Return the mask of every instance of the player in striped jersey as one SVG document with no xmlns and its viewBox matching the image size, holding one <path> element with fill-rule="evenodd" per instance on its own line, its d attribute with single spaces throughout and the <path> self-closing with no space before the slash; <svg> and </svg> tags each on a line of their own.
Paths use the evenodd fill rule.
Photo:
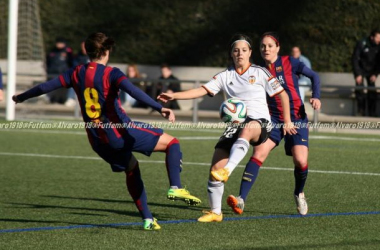
<svg viewBox="0 0 380 250">
<path fill-rule="evenodd" d="M 138 152 L 149 156 L 154 152 L 166 152 L 166 164 L 170 185 L 167 198 L 173 200 L 182 200 L 191 205 L 198 205 L 201 201 L 196 197 L 191 195 L 186 189 L 182 188 L 180 177 L 182 157 L 178 140 L 170 135 L 164 133 L 162 129 L 140 122 L 132 121 L 123 110 L 119 97 L 119 89 L 123 90 L 134 98 L 156 110 L 165 118 L 172 122 L 176 119 L 171 109 L 164 108 L 158 103 L 132 84 L 119 69 L 106 66 L 114 44 L 114 40 L 101 33 L 93 33 L 85 41 L 86 50 L 91 60 L 88 64 L 78 66 L 67 71 L 58 77 L 45 83 L 39 85 L 17 96 L 13 96 L 13 100 L 18 103 L 62 87 L 74 88 L 79 102 L 89 141 L 94 151 L 109 164 L 114 172 L 125 172 L 127 188 L 135 203 L 144 221 L 144 230 L 156 230 L 160 227 L 148 208 L 146 195 L 137 159 L 133 156 L 132 152 Z"/>
<path fill-rule="evenodd" d="M 303 190 L 306 182 L 308 171 L 308 142 L 309 138 L 308 121 L 304 106 L 299 92 L 298 79 L 298 75 L 302 74 L 310 78 L 312 82 L 312 97 L 309 101 L 315 110 L 319 110 L 321 106 L 320 97 L 319 78 L 317 74 L 297 59 L 287 56 L 279 56 L 280 45 L 278 35 L 273 32 L 269 32 L 262 35 L 260 48 L 262 57 L 266 63 L 266 68 L 278 79 L 282 86 L 288 94 L 290 103 L 291 120 L 297 127 L 297 134 L 293 135 L 287 134 L 283 134 L 280 126 L 286 121 L 282 114 L 284 107 L 277 96 L 268 98 L 268 102 L 273 128 L 268 141 L 256 147 L 250 164 L 246 166 L 244 173 L 247 177 L 242 179 L 240 190 L 240 195 L 237 197 L 231 195 L 227 198 L 227 202 L 235 213 L 239 214 L 243 213 L 244 203 L 247 197 L 248 193 L 256 179 L 259 169 L 271 150 L 280 144 L 281 139 L 285 139 L 285 154 L 293 157 L 295 183 L 294 196 L 296 203 L 298 213 L 302 215 L 306 215 L 308 211 L 308 207 Z"/>
<path fill-rule="evenodd" d="M 224 190 L 224 184 L 233 170 L 248 152 L 250 145 L 258 145 L 266 141 L 270 132 L 270 116 L 266 99 L 266 94 L 279 97 L 284 108 L 283 115 L 285 118 L 284 134 L 292 134 L 296 132 L 293 124 L 291 123 L 289 109 L 289 99 L 286 93 L 276 78 L 271 75 L 268 70 L 250 63 L 251 50 L 251 41 L 247 36 L 238 34 L 233 37 L 229 47 L 229 51 L 232 62 L 231 66 L 224 71 L 218 74 L 210 81 L 202 87 L 186 91 L 173 93 L 163 93 L 157 98 L 164 102 L 180 99 L 192 99 L 207 95 L 212 96 L 216 95 L 219 91 L 224 90 L 229 98 L 237 98 L 245 102 L 247 109 L 247 113 L 248 117 L 243 127 L 228 127 L 216 145 L 212 161 L 210 172 L 210 177 L 208 183 L 208 196 L 211 209 L 197 220 L 201 222 L 220 222 L 223 218 L 221 210 L 222 197 Z"/>
</svg>

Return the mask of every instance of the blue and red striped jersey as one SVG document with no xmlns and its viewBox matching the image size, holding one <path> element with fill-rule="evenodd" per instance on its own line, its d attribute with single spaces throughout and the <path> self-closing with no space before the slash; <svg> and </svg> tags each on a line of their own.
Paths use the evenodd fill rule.
<svg viewBox="0 0 380 250">
<path fill-rule="evenodd" d="M 86 129 L 90 142 L 93 146 L 100 144 L 108 144 L 114 148 L 119 148 L 123 147 L 125 143 L 122 136 L 130 127 L 134 128 L 134 124 L 124 111 L 121 105 L 118 93 L 120 89 L 126 92 L 139 101 L 159 112 L 162 110 L 162 105 L 158 103 L 138 88 L 134 86 L 118 68 L 113 68 L 92 62 L 87 64 L 78 66 L 67 71 L 58 77 L 36 86 L 17 96 L 18 101 L 22 102 L 30 98 L 38 96 L 52 91 L 56 89 L 64 87 L 68 88 L 73 87 L 77 95 L 84 122 L 86 122 Z"/>
<path fill-rule="evenodd" d="M 266 66 L 272 75 L 277 77 L 277 78 L 287 93 L 289 97 L 290 106 L 291 120 L 294 121 L 306 117 L 305 109 L 299 92 L 298 77 L 297 75 L 301 74 L 302 71 L 305 65 L 297 59 L 289 56 L 279 56 L 275 62 Z M 268 95 L 267 100 L 269 109 L 272 117 L 280 121 L 283 121 L 283 110 L 279 96 L 269 97 Z"/>
<path fill-rule="evenodd" d="M 119 126 L 110 126 L 113 124 L 128 124 L 131 120 L 126 114 L 121 106 L 120 100 L 118 96 L 120 82 L 127 78 L 118 68 L 114 68 L 91 62 L 84 65 L 80 65 L 67 71 L 59 77 L 61 84 L 67 88 L 71 87 L 75 90 L 81 110 L 83 121 L 87 124 L 86 129 L 91 144 L 106 143 L 110 143 L 114 147 L 121 147 L 122 140 L 120 140 L 124 132 L 123 128 Z"/>
</svg>

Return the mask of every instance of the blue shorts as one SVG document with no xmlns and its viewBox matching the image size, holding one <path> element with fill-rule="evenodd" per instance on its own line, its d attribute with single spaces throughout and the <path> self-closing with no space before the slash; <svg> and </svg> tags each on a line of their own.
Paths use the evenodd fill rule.
<svg viewBox="0 0 380 250">
<path fill-rule="evenodd" d="M 308 147 L 309 134 L 308 121 L 307 116 L 306 118 L 294 121 L 292 122 L 298 127 L 297 132 L 297 134 L 293 135 L 286 135 L 285 138 L 284 138 L 282 126 L 283 122 L 278 122 L 277 120 L 272 118 L 272 123 L 273 127 L 269 138 L 278 146 L 283 138 L 285 142 L 284 146 L 286 155 L 291 156 L 292 156 L 292 154 L 291 149 L 296 145 L 303 145 L 307 147 Z"/>
<path fill-rule="evenodd" d="M 133 152 L 138 152 L 148 156 L 150 156 L 154 149 L 160 137 L 163 133 L 162 129 L 153 127 L 150 125 L 142 122 L 138 122 L 134 121 L 134 126 L 127 127 L 125 133 L 122 138 L 124 141 L 124 147 L 117 149 L 113 148 L 108 144 L 100 144 L 93 146 L 93 150 L 103 159 L 111 165 L 112 171 L 119 172 L 127 170 L 129 162 L 131 158 Z"/>
</svg>

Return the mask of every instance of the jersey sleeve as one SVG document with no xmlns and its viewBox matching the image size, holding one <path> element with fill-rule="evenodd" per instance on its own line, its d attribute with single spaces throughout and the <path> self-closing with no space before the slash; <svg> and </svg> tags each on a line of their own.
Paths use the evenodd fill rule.
<svg viewBox="0 0 380 250">
<path fill-rule="evenodd" d="M 58 78 L 62 86 L 63 87 L 68 88 L 72 87 L 72 82 L 71 80 L 75 70 L 75 68 L 72 68 L 68 70 L 61 74 Z"/>
<path fill-rule="evenodd" d="M 38 85 L 21 94 L 17 96 L 17 99 L 21 102 L 22 102 L 28 99 L 39 96 L 43 94 L 48 93 L 52 91 L 63 87 L 62 83 L 58 77 L 44 83 Z"/>
<path fill-rule="evenodd" d="M 120 87 L 120 83 L 124 80 L 127 80 L 127 78 L 125 74 L 118 68 L 114 67 L 116 68 L 113 68 L 110 74 L 110 80 L 111 84 L 115 84 L 118 89 Z"/>
<path fill-rule="evenodd" d="M 267 93 L 270 97 L 272 97 L 280 93 L 284 90 L 277 78 L 271 75 L 269 71 L 263 68 L 262 68 L 260 76 L 262 79 L 263 84 L 264 82 L 264 87 Z"/>
<path fill-rule="evenodd" d="M 297 75 L 302 74 L 303 68 L 307 66 L 306 65 L 298 59 L 291 57 L 289 57 L 290 62 L 292 66 L 292 72 Z"/>
<path fill-rule="evenodd" d="M 225 77 L 226 71 L 219 73 L 212 78 L 209 82 L 202 86 L 207 92 L 210 97 L 212 97 L 222 90 L 223 86 L 223 82 Z"/>
<path fill-rule="evenodd" d="M 148 95 L 143 91 L 131 83 L 128 79 L 123 72 L 121 72 L 119 68 L 115 68 L 111 71 L 110 78 L 111 84 L 115 84 L 117 88 L 121 89 L 140 102 L 145 104 L 157 111 L 161 112 L 162 108 L 163 108 L 161 104 L 160 104 L 154 100 Z"/>
</svg>

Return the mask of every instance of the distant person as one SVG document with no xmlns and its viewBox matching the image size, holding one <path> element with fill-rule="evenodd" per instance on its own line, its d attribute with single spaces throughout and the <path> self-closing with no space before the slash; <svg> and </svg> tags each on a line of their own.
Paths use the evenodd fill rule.
<svg viewBox="0 0 380 250">
<path fill-rule="evenodd" d="M 133 84 L 140 89 L 145 92 L 145 82 L 141 81 L 136 82 L 136 79 L 142 79 L 143 77 L 140 73 L 136 64 L 129 64 L 127 68 L 127 74 L 128 79 L 130 79 Z M 137 100 L 128 94 L 123 91 L 120 91 L 120 98 L 122 102 L 122 103 L 126 103 L 127 107 L 132 107 L 147 108 L 147 106 L 143 103 Z"/>
<path fill-rule="evenodd" d="M 144 102 L 171 122 L 176 121 L 173 111 L 162 106 L 139 89 L 135 87 L 119 69 L 106 66 L 114 44 L 114 40 L 99 32 L 90 35 L 86 40 L 85 44 L 87 52 L 91 59 L 90 63 L 83 65 L 79 65 L 66 71 L 58 77 L 36 86 L 21 94 L 12 96 L 15 103 L 19 103 L 42 94 L 61 88 L 74 88 L 80 104 L 83 120 L 86 124 L 87 135 L 92 148 L 100 157 L 110 165 L 113 172 L 124 172 L 126 176 L 126 182 L 127 188 L 144 222 L 143 229 L 148 230 L 158 230 L 160 227 L 148 207 L 146 194 L 140 171 L 139 164 L 133 153 L 138 152 L 148 156 L 155 152 L 162 152 L 166 154 L 166 170 L 169 177 L 170 187 L 167 194 L 167 199 L 184 201 L 189 205 L 199 205 L 202 201 L 191 194 L 182 186 L 180 177 L 182 158 L 179 141 L 174 137 L 166 133 L 161 129 L 142 122 L 132 121 L 121 107 L 118 92 L 122 89 L 138 100 Z M 152 171 L 152 175 L 155 175 L 157 170 Z"/>
<path fill-rule="evenodd" d="M 88 56 L 86 52 L 85 45 L 85 41 L 82 41 L 80 46 L 81 46 L 80 50 L 76 56 L 74 58 L 73 62 L 74 66 L 82 65 L 86 64 L 90 62 L 90 58 Z M 65 103 L 65 106 L 72 107 L 76 105 L 76 97 L 75 92 L 73 88 L 69 88 L 68 91 L 67 95 L 67 99 Z"/>
<path fill-rule="evenodd" d="M 303 75 L 300 75 L 298 80 L 299 86 L 299 90 L 302 101 L 304 102 L 305 92 L 309 91 L 311 86 L 311 79 Z M 291 56 L 297 59 L 299 59 L 299 61 L 305 64 L 305 66 L 309 68 L 310 69 L 312 68 L 310 60 L 308 58 L 301 54 L 301 51 L 299 47 L 298 46 L 294 46 L 291 51 Z"/>
<path fill-rule="evenodd" d="M 0 70 L 0 101 L 3 101 L 4 98 L 3 89 L 2 76 L 1 67 Z"/>
<path fill-rule="evenodd" d="M 173 75 L 171 69 L 168 64 L 162 64 L 161 67 L 161 76 L 158 78 L 164 80 L 178 81 L 176 82 L 168 82 L 170 83 L 165 82 L 161 82 L 157 84 L 157 97 L 161 92 L 172 93 L 181 91 L 180 82 L 179 83 L 178 78 Z M 163 106 L 167 108 L 174 109 L 180 109 L 180 107 L 177 101 L 178 100 L 173 100 L 173 101 L 165 103 L 163 103 Z"/>
<path fill-rule="evenodd" d="M 353 74 L 354 72 L 356 86 L 364 86 L 364 78 L 365 78 L 369 87 L 375 87 L 375 83 L 379 72 L 380 64 L 380 30 L 375 28 L 370 34 L 370 36 L 359 41 L 357 43 L 352 56 Z M 369 116 L 377 116 L 376 112 L 376 108 L 377 94 L 376 90 L 367 90 L 367 99 L 365 96 L 364 89 L 356 89 L 355 93 L 357 104 L 357 115 L 366 116 L 366 98 L 368 105 L 368 112 Z"/>
<path fill-rule="evenodd" d="M 56 77 L 64 72 L 73 66 L 73 52 L 71 48 L 67 46 L 67 43 L 65 39 L 61 37 L 58 37 L 55 42 L 55 46 L 47 55 L 47 61 L 46 59 L 47 68 L 48 80 L 52 79 Z M 48 94 L 51 103 L 60 103 L 62 104 L 66 102 L 67 98 L 67 89 L 60 89 Z"/>
</svg>

